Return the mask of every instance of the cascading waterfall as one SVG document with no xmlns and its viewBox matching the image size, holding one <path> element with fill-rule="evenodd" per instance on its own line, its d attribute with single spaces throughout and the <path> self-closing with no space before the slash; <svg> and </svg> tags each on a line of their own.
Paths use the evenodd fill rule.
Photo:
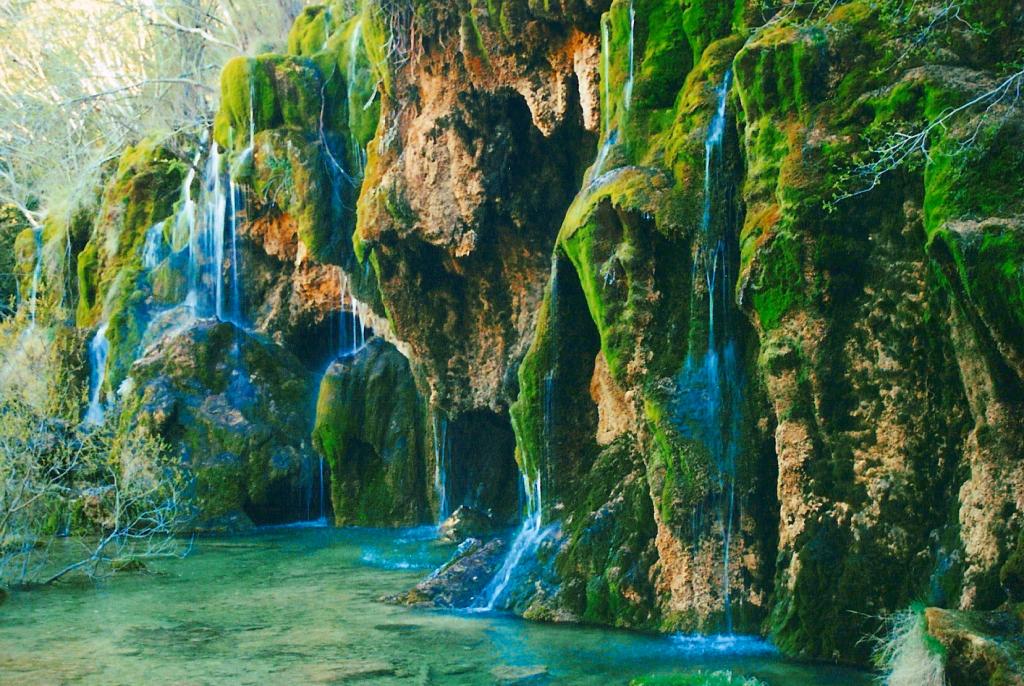
<svg viewBox="0 0 1024 686">
<path fill-rule="evenodd" d="M 355 22 L 347 48 L 348 54 L 346 75 L 349 94 L 357 92 L 353 86 L 357 78 L 357 70 L 358 52 L 362 37 L 362 18 L 360 17 Z M 362 176 L 365 168 L 365 150 L 360 146 L 355 132 L 350 132 L 350 144 L 354 153 L 358 176 Z M 349 95 L 349 108 L 360 104 L 353 101 L 353 96 Z"/>
<path fill-rule="evenodd" d="M 231 308 L 230 321 L 237 325 L 241 325 L 241 298 L 239 286 L 239 262 L 237 244 L 237 229 L 238 203 L 240 191 L 233 178 L 229 177 L 229 188 L 230 212 L 226 222 L 229 232 L 231 253 L 230 258 Z"/>
<path fill-rule="evenodd" d="M 439 505 L 438 514 L 438 523 L 444 522 L 451 513 L 449 504 L 447 484 L 448 476 L 447 470 L 449 453 L 448 436 L 448 418 L 435 414 L 432 421 L 435 465 L 434 482 L 434 488 L 437 495 Z"/>
<path fill-rule="evenodd" d="M 628 43 L 628 75 L 623 90 L 623 97 L 624 109 L 629 110 L 631 103 L 634 79 L 635 58 L 634 54 L 635 48 L 634 40 L 635 18 L 635 9 L 631 1 L 629 9 L 629 17 L 630 21 Z"/>
<path fill-rule="evenodd" d="M 33 269 L 30 300 L 30 320 L 29 331 L 34 330 L 37 318 L 37 310 L 39 287 L 42 272 L 43 256 L 43 232 L 41 227 L 33 229 L 35 248 L 35 260 Z"/>
<path fill-rule="evenodd" d="M 103 399 L 103 386 L 105 382 L 106 370 L 109 351 L 109 342 L 107 338 L 108 322 L 103 322 L 89 344 L 90 366 L 90 398 L 88 408 L 85 417 L 85 422 L 90 425 L 98 425 L 103 422 L 105 414 Z"/>
<path fill-rule="evenodd" d="M 355 298 L 349 278 L 341 268 L 339 268 L 340 287 L 339 292 L 338 327 L 338 340 L 337 357 L 351 356 L 357 353 L 365 346 L 367 338 L 365 320 L 369 308 L 363 303 Z M 347 308 L 350 313 L 350 321 L 346 322 L 345 313 Z"/>
<path fill-rule="evenodd" d="M 617 130 L 613 131 L 611 127 L 610 64 L 610 42 L 609 15 L 605 14 L 601 20 L 601 58 L 603 66 L 602 83 L 604 95 L 602 106 L 604 123 L 603 128 L 604 139 L 596 160 L 590 175 L 592 184 L 601 176 L 605 162 L 610 151 L 617 141 Z"/>
<path fill-rule="evenodd" d="M 155 224 L 148 229 L 142 248 L 141 263 L 146 271 L 151 273 L 173 256 L 181 253 L 174 250 L 174 245 L 183 245 L 181 251 L 187 251 L 186 274 L 187 292 L 179 307 L 168 307 L 165 311 L 153 313 L 143 340 L 152 345 L 151 330 L 157 338 L 188 325 L 197 317 L 214 317 L 241 326 L 241 291 L 239 281 L 239 257 L 237 235 L 237 220 L 241 191 L 223 168 L 222 156 L 215 144 L 211 144 L 201 179 L 201 187 L 197 198 L 193 196 L 192 188 L 203 153 L 197 152 L 185 176 L 180 193 L 177 214 L 172 218 Z M 91 385 L 90 404 L 84 421 L 97 424 L 103 417 L 102 389 L 109 347 L 106 337 L 107 324 L 103 323 L 90 344 L 90 367 Z"/>
<path fill-rule="evenodd" d="M 164 256 L 164 238 L 163 234 L 164 230 L 165 222 L 161 221 L 156 223 L 148 229 L 145 239 L 142 258 L 143 267 L 148 270 L 151 271 L 157 267 Z"/>
<path fill-rule="evenodd" d="M 222 157 L 216 145 L 212 144 L 203 176 L 200 203 L 193 203 L 190 197 L 181 210 L 183 214 L 191 210 L 191 215 L 181 219 L 189 228 L 188 257 L 189 294 L 186 301 L 192 308 L 195 316 L 206 317 L 213 316 L 220 320 L 240 324 L 240 293 L 238 284 L 237 217 L 239 188 L 222 169 Z M 188 183 L 183 189 L 183 199 L 190 194 Z M 224 273 L 226 263 L 228 267 L 226 278 Z M 201 206 L 201 212 L 195 211 Z"/>
<path fill-rule="evenodd" d="M 526 556 L 533 553 L 551 531 L 543 526 L 541 483 L 539 476 L 531 481 L 527 475 L 523 474 L 523 487 L 526 493 L 527 506 L 526 518 L 513 539 L 508 553 L 505 558 L 501 567 L 488 584 L 473 609 L 480 611 L 492 611 L 498 607 L 508 587 L 515 570 Z"/>
<path fill-rule="evenodd" d="M 707 291 L 707 348 L 702 358 L 696 360 L 692 352 L 687 357 L 678 385 L 677 416 L 684 432 L 704 443 L 713 457 L 719 495 L 716 499 L 722 528 L 723 562 L 721 576 L 725 631 L 732 632 L 730 564 L 732 529 L 735 518 L 735 488 L 737 455 L 741 423 L 740 402 L 742 383 L 736 342 L 728 330 L 731 280 L 729 269 L 728 230 L 716 216 L 716 198 L 718 173 L 722 166 L 727 100 L 731 84 L 731 72 L 727 72 L 716 93 L 716 108 L 705 138 L 705 166 L 704 203 L 699 245 L 694 264 L 695 279 L 699 271 Z M 703 512 L 695 511 L 693 524 L 694 536 L 698 538 L 703 525 Z"/>
</svg>

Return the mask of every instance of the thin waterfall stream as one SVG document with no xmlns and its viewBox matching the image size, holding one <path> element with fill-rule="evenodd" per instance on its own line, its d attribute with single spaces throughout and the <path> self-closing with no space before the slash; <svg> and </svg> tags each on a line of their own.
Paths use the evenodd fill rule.
<svg viewBox="0 0 1024 686">
<path fill-rule="evenodd" d="M 109 342 L 107 336 L 109 322 L 104 321 L 99 327 L 89 345 L 90 373 L 90 395 L 88 407 L 85 416 L 85 423 L 92 425 L 98 425 L 103 423 L 105 415 L 105 409 L 103 399 L 103 387 L 105 382 L 107 363 L 109 352 Z"/>
<path fill-rule="evenodd" d="M 33 268 L 30 301 L 30 323 L 29 330 L 33 330 L 36 326 L 37 318 L 39 286 L 41 278 L 43 262 L 43 230 L 41 227 L 33 229 L 34 242 L 35 246 L 35 259 Z"/>
<path fill-rule="evenodd" d="M 732 633 L 731 580 L 730 568 L 733 524 L 736 518 L 736 487 L 737 455 L 742 418 L 740 404 L 742 392 L 742 371 L 738 362 L 737 342 L 727 327 L 731 312 L 732 278 L 729 269 L 731 228 L 720 184 L 724 161 L 723 145 L 727 120 L 727 105 L 732 76 L 731 71 L 726 73 L 716 91 L 715 109 L 705 136 L 705 171 L 703 212 L 694 264 L 694 278 L 704 282 L 707 301 L 707 329 L 706 348 L 702 355 L 688 354 L 679 379 L 676 406 L 677 419 L 683 431 L 706 446 L 712 458 L 717 492 L 712 499 L 721 528 L 722 564 L 720 583 L 723 608 L 723 630 Z M 704 513 L 698 508 L 693 517 L 695 545 L 704 527 Z"/>
<path fill-rule="evenodd" d="M 540 544 L 552 530 L 543 526 L 543 515 L 541 485 L 539 476 L 531 481 L 525 473 L 522 477 L 527 502 L 525 519 L 512 540 L 508 551 L 501 566 L 482 593 L 472 609 L 478 611 L 492 611 L 498 608 L 508 588 L 516 569 L 528 555 L 532 555 Z"/>
<path fill-rule="evenodd" d="M 438 500 L 438 524 L 444 522 L 451 513 L 448 495 L 448 462 L 449 456 L 448 423 L 447 418 L 435 414 L 432 421 L 435 468 L 434 479 L 434 487 Z"/>
</svg>

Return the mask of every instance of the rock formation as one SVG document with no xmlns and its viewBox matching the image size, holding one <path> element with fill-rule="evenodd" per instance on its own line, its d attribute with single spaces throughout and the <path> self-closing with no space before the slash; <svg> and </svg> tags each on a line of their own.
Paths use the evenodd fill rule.
<svg viewBox="0 0 1024 686">
<path fill-rule="evenodd" d="M 109 346 L 101 388 L 157 427 L 195 468 L 201 520 L 305 518 L 296 503 L 320 453 L 326 460 L 333 517 L 338 524 L 404 525 L 444 519 L 462 505 L 512 527 L 529 513 L 545 536 L 502 602 L 531 617 L 665 631 L 766 633 L 788 654 L 864 664 L 881 617 L 918 601 L 952 610 L 1013 612 L 1024 591 L 1024 161 L 1018 75 L 1024 8 L 1017 0 L 957 3 L 957 19 L 937 15 L 939 3 L 781 3 L 668 0 L 367 1 L 308 8 L 293 28 L 287 54 L 239 58 L 226 65 L 213 137 L 194 157 L 146 142 L 126 152 L 107 184 L 92 222 L 54 226 L 37 242 L 29 231 L 16 239 L 24 274 L 47 246 L 73 246 L 46 264 L 46 293 L 76 302 L 78 327 L 103 330 Z M 213 254 L 181 218 L 218 183 L 227 219 Z M 430 596 L 473 597 L 458 569 L 498 568 L 492 542 L 444 572 L 457 592 L 429 580 Z M 197 313 L 183 329 L 158 324 L 166 313 L 199 304 L 207 291 L 220 309 Z"/>
</svg>

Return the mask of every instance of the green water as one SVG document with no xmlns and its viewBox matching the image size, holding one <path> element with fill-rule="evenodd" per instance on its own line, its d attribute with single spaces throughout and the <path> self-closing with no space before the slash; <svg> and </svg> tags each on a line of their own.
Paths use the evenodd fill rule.
<svg viewBox="0 0 1024 686">
<path fill-rule="evenodd" d="M 867 684 L 871 678 L 861 673 L 789 663 L 776 656 L 735 654 L 764 647 L 730 640 L 693 641 L 590 628 L 536 624 L 506 616 L 420 610 L 384 605 L 377 598 L 409 587 L 449 555 L 451 548 L 436 545 L 425 530 L 398 531 L 280 528 L 242 537 L 198 540 L 190 558 L 153 564 L 151 575 L 121 575 L 101 584 L 82 583 L 14 594 L 0 609 L 0 684 L 431 684 L 495 684 L 528 674 L 538 675 L 529 684 L 605 685 L 624 684 L 637 674 L 705 669 L 730 669 L 781 686 L 830 686 Z M 709 651 L 716 646 L 733 654 Z"/>
</svg>

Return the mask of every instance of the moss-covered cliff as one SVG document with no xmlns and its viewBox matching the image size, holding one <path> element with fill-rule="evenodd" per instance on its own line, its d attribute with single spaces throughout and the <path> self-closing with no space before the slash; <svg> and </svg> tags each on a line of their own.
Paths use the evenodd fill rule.
<svg viewBox="0 0 1024 686">
<path fill-rule="evenodd" d="M 699 0 L 365 2 L 309 7 L 295 22 L 286 53 L 239 57 L 225 66 L 212 141 L 225 156 L 214 172 L 228 188 L 231 250 L 213 268 L 215 282 L 238 288 L 233 325 L 205 323 L 147 340 L 154 311 L 182 305 L 184 244 L 171 228 L 200 191 L 185 184 L 197 161 L 146 141 L 124 154 L 91 221 L 69 220 L 14 240 L 20 289 L 31 280 L 37 252 L 52 251 L 43 290 L 51 302 L 74 302 L 81 328 L 108 322 L 111 351 L 103 384 L 146 410 L 201 470 L 227 465 L 199 497 L 210 518 L 241 512 L 273 519 L 297 513 L 278 502 L 304 479 L 314 404 L 305 384 L 336 358 L 320 385 L 313 444 L 328 461 L 334 518 L 345 524 L 408 525 L 471 506 L 507 523 L 518 519 L 520 479 L 541 496 L 532 506 L 553 529 L 536 572 L 509 603 L 530 617 L 658 630 L 761 632 L 791 655 L 864 663 L 881 617 L 918 601 L 944 608 L 988 612 L 1024 600 L 1024 469 L 1024 155 L 1020 150 L 1024 7 L 1019 1 L 777 3 Z M 145 264 L 145 242 L 160 221 L 167 249 L 159 268 Z M 263 427 L 242 430 L 226 414 Z M 77 284 L 58 277 L 77 269 Z"/>
</svg>

